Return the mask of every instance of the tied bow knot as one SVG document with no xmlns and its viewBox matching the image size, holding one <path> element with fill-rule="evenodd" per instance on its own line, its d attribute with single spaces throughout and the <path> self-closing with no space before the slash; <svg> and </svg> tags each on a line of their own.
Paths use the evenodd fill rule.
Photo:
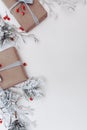
<svg viewBox="0 0 87 130">
<path fill-rule="evenodd" d="M 34 0 L 19 0 L 17 1 L 22 2 L 28 4 L 33 4 Z"/>
</svg>

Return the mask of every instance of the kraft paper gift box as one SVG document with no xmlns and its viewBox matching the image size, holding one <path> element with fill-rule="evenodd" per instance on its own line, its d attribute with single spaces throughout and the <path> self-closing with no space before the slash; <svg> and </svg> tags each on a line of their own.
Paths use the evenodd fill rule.
<svg viewBox="0 0 87 130">
<path fill-rule="evenodd" d="M 25 71 L 23 67 L 23 63 L 22 63 L 18 54 L 16 48 L 12 47 L 10 48 L 9 48 L 1 52 L 0 53 L 0 87 L 3 87 L 1 88 L 6 89 L 15 85 L 22 82 L 27 80 L 28 78 Z"/>
<path fill-rule="evenodd" d="M 21 1 L 19 0 L 2 0 L 5 4 L 16 19 L 26 32 L 27 32 L 33 28 L 41 22 L 47 17 L 47 13 L 45 9 L 43 7 L 38 0 L 34 0 L 33 1 L 33 3 L 34 4 L 30 4 L 28 3 L 25 5 L 24 2 L 21 2 L 15 6 L 13 5 L 15 5 L 16 2 Z M 21 7 L 23 4 L 25 7 L 24 12 L 22 12 L 23 10 Z M 30 3 L 32 3 L 31 1 L 33 0 L 31 0 L 21 0 L 23 1 L 30 1 Z M 32 14 L 33 12 L 34 17 L 37 17 L 33 19 L 31 12 Z M 14 6 L 14 7 L 12 9 L 12 6 Z"/>
</svg>

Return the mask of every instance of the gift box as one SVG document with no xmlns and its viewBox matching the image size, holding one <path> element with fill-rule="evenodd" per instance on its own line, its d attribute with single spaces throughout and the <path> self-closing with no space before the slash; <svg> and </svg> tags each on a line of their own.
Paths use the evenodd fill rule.
<svg viewBox="0 0 87 130">
<path fill-rule="evenodd" d="M 43 7 L 38 0 L 3 0 L 3 1 L 13 15 L 19 23 L 23 29 L 27 32 L 33 28 L 41 22 L 47 17 L 47 13 L 45 9 Z"/>
<path fill-rule="evenodd" d="M 10 48 L 9 48 L 1 52 L 0 53 L 0 87 L 2 87 L 4 89 L 11 87 L 17 84 L 27 80 L 28 78 L 26 73 L 24 69 L 22 61 L 21 61 L 17 51 L 16 48 L 12 47 Z"/>
</svg>

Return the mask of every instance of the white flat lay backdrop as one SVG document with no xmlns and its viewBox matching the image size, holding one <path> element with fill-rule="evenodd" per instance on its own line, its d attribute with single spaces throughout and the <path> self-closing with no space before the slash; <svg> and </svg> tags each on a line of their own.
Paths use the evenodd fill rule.
<svg viewBox="0 0 87 130">
<path fill-rule="evenodd" d="M 26 44 L 18 44 L 21 46 L 18 50 L 23 60 L 24 61 L 28 63 L 28 65 L 26 68 L 30 76 L 43 76 L 45 77 L 47 82 L 45 87 L 46 91 L 46 97 L 35 103 L 31 102 L 32 106 L 34 106 L 35 110 L 35 116 L 34 116 L 37 121 L 37 127 L 31 129 L 40 130 L 87 130 L 87 6 L 83 7 L 84 6 L 80 6 L 74 13 L 69 13 L 59 8 L 57 10 L 58 14 L 58 18 L 56 20 L 52 17 L 48 17 L 44 22 L 30 32 L 30 33 L 34 33 L 39 38 L 40 42 L 37 44 L 34 43 L 32 38 L 28 40 Z M 0 11 L 2 15 L 5 14 L 6 9 L 5 8 L 5 7 L 0 0 Z M 0 125 L 0 130 L 7 130 L 2 126 L 4 125 Z M 13 17 L 12 18 L 11 22 L 15 23 Z"/>
</svg>

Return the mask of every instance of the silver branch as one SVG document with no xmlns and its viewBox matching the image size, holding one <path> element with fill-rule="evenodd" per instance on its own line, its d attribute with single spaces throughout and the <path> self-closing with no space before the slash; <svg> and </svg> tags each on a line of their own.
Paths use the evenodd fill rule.
<svg viewBox="0 0 87 130">
<path fill-rule="evenodd" d="M 43 84 L 44 83 L 42 79 L 37 79 L 31 78 L 33 79 L 29 79 L 29 80 L 14 87 L 4 90 L 1 87 L 0 90 L 0 107 L 2 119 L 4 123 L 5 127 L 9 128 L 7 129 L 10 130 L 27 130 L 27 125 L 30 129 L 31 124 L 36 124 L 34 123 L 29 119 L 29 115 L 32 114 L 33 110 L 30 106 L 31 105 L 26 106 L 20 103 L 23 100 L 21 99 L 25 99 L 25 102 L 30 100 L 28 99 L 31 98 L 34 100 L 35 98 L 43 96 L 42 88 Z"/>
<path fill-rule="evenodd" d="M 19 40 L 23 42 L 24 43 L 26 43 L 25 38 L 33 38 L 35 42 L 38 42 L 39 41 L 34 34 L 26 33 L 21 31 L 14 25 L 12 25 L 4 21 L 2 17 L 0 15 L 0 45 L 1 47 L 5 45 L 5 44 L 9 44 L 10 41 L 11 43 L 11 41 L 15 43 L 15 46 L 16 44 L 19 48 L 21 46 L 17 44 L 19 43 L 17 41 Z"/>
</svg>

